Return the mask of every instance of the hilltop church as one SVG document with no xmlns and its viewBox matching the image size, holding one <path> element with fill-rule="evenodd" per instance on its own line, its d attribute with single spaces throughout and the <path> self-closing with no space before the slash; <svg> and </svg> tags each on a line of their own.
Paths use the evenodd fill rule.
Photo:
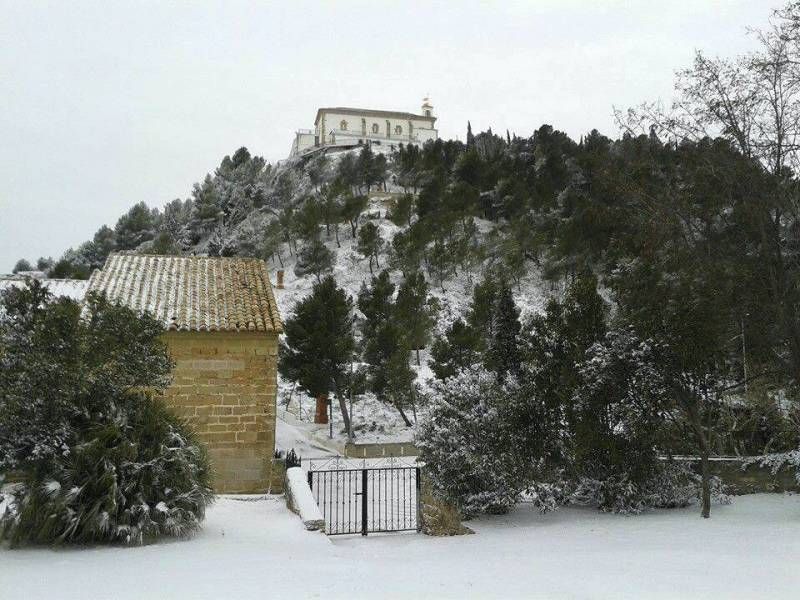
<svg viewBox="0 0 800 600">
<path fill-rule="evenodd" d="M 369 143 L 376 146 L 387 146 L 392 150 L 397 144 L 412 145 L 423 145 L 426 141 L 438 139 L 438 132 L 435 126 L 436 119 L 433 115 L 433 107 L 427 97 L 423 101 L 420 114 L 406 112 L 340 107 L 319 108 L 317 112 L 313 130 L 297 130 L 292 146 L 290 156 L 304 155 L 325 148 L 348 148 Z"/>
</svg>

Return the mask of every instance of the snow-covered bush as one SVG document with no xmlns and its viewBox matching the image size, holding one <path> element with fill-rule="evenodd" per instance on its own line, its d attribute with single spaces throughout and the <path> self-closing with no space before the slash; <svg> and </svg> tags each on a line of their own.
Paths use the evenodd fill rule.
<svg viewBox="0 0 800 600">
<path fill-rule="evenodd" d="M 107 302 L 102 296 L 90 296 L 84 309 L 68 299 L 54 300 L 37 281 L 25 288 L 8 290 L 0 298 L 0 471 L 13 472 L 18 482 L 0 519 L 0 537 L 16 545 L 27 543 L 106 542 L 140 543 L 161 535 L 180 536 L 195 532 L 211 499 L 207 457 L 188 429 L 155 398 L 170 380 L 171 362 L 161 338 L 162 325 L 153 318 Z"/>
<path fill-rule="evenodd" d="M 686 465 L 677 463 L 662 463 L 653 477 L 647 481 L 644 489 L 645 505 L 654 508 L 680 508 L 688 506 L 696 502 L 701 494 L 701 485 L 699 476 Z M 720 503 L 724 503 L 721 499 Z"/>
<path fill-rule="evenodd" d="M 680 508 L 694 504 L 699 500 L 701 493 L 701 477 L 685 465 L 673 463 L 660 463 L 649 479 L 636 483 L 624 474 L 601 479 L 582 477 L 576 483 L 568 498 L 568 502 L 573 504 L 598 507 L 601 511 L 622 514 L 637 514 L 649 508 Z M 711 477 L 711 499 L 718 504 L 729 504 L 731 500 L 722 481 L 717 477 Z"/>
<path fill-rule="evenodd" d="M 554 477 L 553 480 L 548 482 L 538 481 L 528 486 L 524 493 L 525 496 L 542 514 L 556 510 L 569 501 L 569 482 L 558 477 Z"/>
<path fill-rule="evenodd" d="M 503 404 L 507 396 L 514 393 L 515 382 L 499 383 L 496 374 L 477 367 L 442 381 L 434 382 L 430 394 L 430 404 L 427 419 L 418 426 L 416 443 L 420 451 L 420 460 L 426 464 L 426 476 L 434 492 L 455 503 L 463 513 L 469 515 L 483 512 L 502 513 L 514 505 L 525 486 L 521 464 L 513 446 L 513 438 L 502 417 Z"/>
<path fill-rule="evenodd" d="M 578 480 L 570 498 L 571 503 L 580 505 L 597 506 L 601 511 L 623 514 L 636 514 L 642 511 L 646 506 L 644 497 L 636 483 L 630 480 L 625 473 L 618 476 L 610 476 L 604 479 L 598 479 L 587 477 L 583 477 Z"/>
<path fill-rule="evenodd" d="M 776 475 L 779 471 L 785 470 L 794 471 L 796 481 L 800 484 L 800 448 L 787 452 L 766 454 L 762 456 L 757 457 L 745 462 L 742 466 L 743 469 L 754 464 L 764 468 L 769 469 L 772 475 Z"/>
<path fill-rule="evenodd" d="M 577 479 L 588 478 L 602 482 L 597 491 L 602 499 L 601 506 L 616 511 L 617 507 L 630 505 L 634 509 L 636 491 L 653 478 L 658 470 L 658 437 L 663 425 L 666 390 L 655 368 L 652 350 L 647 342 L 639 340 L 630 329 L 608 331 L 604 340 L 591 345 L 579 370 L 580 382 L 573 394 L 571 444 L 574 454 L 574 468 Z"/>
<path fill-rule="evenodd" d="M 117 406 L 113 420 L 77 432 L 76 439 L 63 454 L 39 469 L 24 471 L 22 481 L 12 488 L 9 505 L 0 519 L 0 539 L 8 539 L 13 546 L 24 543 L 78 543 L 115 542 L 135 545 L 162 536 L 184 537 L 198 529 L 213 495 L 208 485 L 209 467 L 204 448 L 197 443 L 190 431 L 166 410 L 162 402 L 142 394 L 132 394 L 124 406 Z"/>
</svg>

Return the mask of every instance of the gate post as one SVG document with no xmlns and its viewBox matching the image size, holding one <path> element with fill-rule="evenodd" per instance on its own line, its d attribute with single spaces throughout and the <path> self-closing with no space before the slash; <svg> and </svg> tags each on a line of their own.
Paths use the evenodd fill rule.
<svg viewBox="0 0 800 600">
<path fill-rule="evenodd" d="M 415 467 L 416 477 L 416 502 L 417 524 L 417 532 L 420 532 L 422 529 L 422 524 L 421 497 L 422 493 L 421 488 L 421 471 L 420 467 Z"/>
<path fill-rule="evenodd" d="M 362 505 L 361 509 L 362 531 L 362 536 L 367 536 L 368 530 L 368 469 L 362 469 L 362 492 L 361 497 Z"/>
</svg>

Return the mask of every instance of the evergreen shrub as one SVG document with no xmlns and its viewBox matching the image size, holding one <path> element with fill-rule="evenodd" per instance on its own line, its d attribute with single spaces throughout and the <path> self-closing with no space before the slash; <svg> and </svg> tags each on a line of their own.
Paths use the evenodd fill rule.
<svg viewBox="0 0 800 600">
<path fill-rule="evenodd" d="M 161 336 L 163 329 L 160 322 L 92 294 L 83 307 L 68 299 L 54 299 L 36 280 L 24 288 L 8 290 L 0 297 L 0 473 L 13 473 L 15 481 L 8 490 L 0 517 L 0 538 L 15 546 L 27 544 L 104 543 L 142 544 L 162 536 L 182 537 L 196 532 L 212 499 L 208 458 L 188 426 L 171 413 L 158 397 L 169 383 L 172 364 Z"/>
</svg>

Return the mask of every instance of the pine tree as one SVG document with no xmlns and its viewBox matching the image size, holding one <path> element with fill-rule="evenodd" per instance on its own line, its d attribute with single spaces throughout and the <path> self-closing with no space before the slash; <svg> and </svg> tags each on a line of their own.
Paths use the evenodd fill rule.
<svg viewBox="0 0 800 600">
<path fill-rule="evenodd" d="M 312 239 L 303 246 L 299 254 L 294 268 L 294 272 L 297 277 L 301 277 L 308 273 L 312 274 L 316 277 L 318 284 L 322 279 L 322 275 L 327 272 L 332 270 L 335 259 L 335 254 L 319 239 Z"/>
<path fill-rule="evenodd" d="M 36 269 L 43 272 L 48 272 L 53 266 L 54 262 L 51 257 L 38 257 L 36 265 Z"/>
<path fill-rule="evenodd" d="M 33 269 L 31 263 L 25 259 L 21 259 L 16 262 L 14 267 L 12 271 L 14 274 L 25 271 L 32 271 Z"/>
<path fill-rule="evenodd" d="M 330 159 L 325 153 L 321 153 L 314 156 L 309 162 L 306 168 L 311 184 L 314 186 L 315 191 L 319 192 L 321 186 L 322 186 L 328 181 L 331 176 L 330 167 Z"/>
<path fill-rule="evenodd" d="M 114 230 L 116 242 L 116 247 L 123 250 L 134 249 L 142 243 L 152 239 L 155 235 L 155 231 L 154 214 L 143 201 L 131 207 L 129 211 L 118 220 Z"/>
<path fill-rule="evenodd" d="M 370 386 L 372 390 L 380 400 L 394 406 L 398 411 L 407 426 L 413 425 L 405 412 L 407 405 L 412 404 L 414 391 L 413 386 L 415 375 L 409 366 L 410 351 L 404 333 L 394 319 L 382 321 L 365 341 L 364 359 L 369 364 Z"/>
<path fill-rule="evenodd" d="M 468 121 L 468 124 L 466 138 L 466 146 L 469 150 L 469 148 L 473 148 L 475 143 L 475 139 L 472 130 L 470 121 Z"/>
<path fill-rule="evenodd" d="M 391 258 L 393 266 L 404 273 L 414 272 L 418 270 L 425 255 L 425 248 L 427 241 L 427 234 L 419 222 L 415 222 L 411 227 L 404 231 L 398 231 L 392 239 L 392 251 Z"/>
<path fill-rule="evenodd" d="M 478 284 L 476 284 L 473 290 L 473 298 L 467 316 L 467 324 L 477 332 L 484 339 L 489 339 L 493 334 L 493 309 L 498 292 L 498 284 L 492 277 L 486 277 Z"/>
<path fill-rule="evenodd" d="M 367 196 L 346 194 L 341 207 L 341 217 L 350 224 L 351 230 L 351 237 L 355 239 L 357 231 L 360 217 L 367 205 L 368 200 Z"/>
<path fill-rule="evenodd" d="M 532 317 L 523 336 L 526 343 L 525 356 L 531 368 L 531 378 L 537 394 L 548 405 L 561 408 L 570 431 L 576 431 L 576 418 L 573 400 L 575 391 L 580 384 L 576 367 L 584 361 L 587 351 L 596 343 L 602 341 L 606 333 L 606 315 L 607 309 L 603 300 L 597 292 L 597 279 L 587 274 L 577 279 L 568 289 L 562 302 L 552 299 L 541 314 L 537 314 Z M 567 439 L 567 446 L 576 443 L 573 439 Z"/>
<path fill-rule="evenodd" d="M 372 337 L 380 324 L 388 320 L 392 314 L 395 285 L 391 282 L 388 270 L 383 270 L 377 277 L 373 277 L 369 288 L 364 282 L 359 292 L 357 302 L 358 307 L 365 317 L 364 327 L 362 333 L 365 339 Z"/>
<path fill-rule="evenodd" d="M 152 240 L 151 253 L 159 255 L 174 255 L 179 254 L 180 251 L 171 235 L 167 231 L 159 232 L 153 241 Z"/>
<path fill-rule="evenodd" d="M 410 194 L 404 194 L 396 199 L 389 212 L 388 217 L 395 225 L 400 226 L 407 225 L 409 228 L 411 225 L 411 220 L 414 210 L 414 197 Z"/>
<path fill-rule="evenodd" d="M 379 190 L 381 188 L 386 189 L 387 160 L 384 154 L 381 153 L 376 155 L 369 173 L 369 180 L 371 184 L 376 186 Z"/>
<path fill-rule="evenodd" d="M 235 239 L 231 237 L 227 227 L 220 222 L 214 230 L 209 239 L 208 246 L 208 252 L 210 256 L 230 257 L 238 255 L 238 247 Z"/>
<path fill-rule="evenodd" d="M 380 267 L 378 259 L 380 251 L 383 248 L 384 242 L 376 225 L 372 222 L 368 222 L 362 226 L 359 232 L 358 237 L 357 249 L 364 257 L 369 259 L 369 267 L 371 275 L 373 271 L 372 266 L 374 260 L 377 267 Z"/>
<path fill-rule="evenodd" d="M 343 385 L 349 371 L 355 347 L 353 327 L 352 301 L 343 289 L 337 287 L 333 276 L 328 276 L 314 286 L 311 295 L 297 302 L 291 316 L 284 325 L 286 337 L 280 348 L 279 369 L 283 377 L 296 383 L 311 396 L 317 398 L 317 408 L 315 422 L 327 422 L 326 411 L 328 394 L 332 391 L 337 398 L 346 430 L 351 431 L 350 419 L 344 395 Z"/>
<path fill-rule="evenodd" d="M 104 224 L 95 233 L 92 240 L 92 247 L 93 253 L 89 258 L 88 262 L 91 269 L 102 268 L 102 267 L 110 253 L 117 249 L 117 243 L 116 236 L 113 230 Z"/>
<path fill-rule="evenodd" d="M 445 292 L 444 283 L 449 277 L 452 271 L 453 257 L 446 244 L 441 239 L 437 239 L 427 253 L 428 272 L 438 280 L 442 292 Z"/>
<path fill-rule="evenodd" d="M 278 220 L 283 241 L 287 244 L 290 255 L 292 255 L 293 249 L 296 253 L 297 247 L 296 239 L 293 238 L 294 209 L 290 206 L 285 206 L 278 214 Z"/>
<path fill-rule="evenodd" d="M 395 318 L 403 329 L 410 348 L 416 351 L 416 364 L 420 366 L 420 350 L 428 343 L 435 316 L 435 306 L 432 300 L 428 295 L 428 285 L 422 273 L 418 271 L 407 275 L 399 289 L 395 306 Z"/>
<path fill-rule="evenodd" d="M 192 192 L 192 209 L 187 228 L 191 242 L 196 243 L 213 230 L 223 215 L 221 204 L 215 184 L 211 176 L 207 175 L 202 184 L 195 183 Z"/>
<path fill-rule="evenodd" d="M 475 330 L 464 323 L 463 319 L 456 319 L 450 326 L 443 337 L 439 337 L 432 346 L 430 367 L 438 379 L 443 380 L 453 376 L 462 369 L 467 369 L 481 362 L 481 355 L 479 351 L 481 347 L 481 339 Z"/>
<path fill-rule="evenodd" d="M 273 220 L 265 228 L 263 234 L 261 254 L 263 258 L 274 261 L 276 257 L 281 268 L 284 267 L 282 255 L 282 247 L 284 240 L 281 223 L 277 220 Z"/>
<path fill-rule="evenodd" d="M 317 200 L 311 197 L 306 197 L 294 212 L 293 217 L 293 230 L 298 238 L 307 242 L 319 239 L 320 235 L 320 227 L 324 219 L 323 208 Z"/>
<path fill-rule="evenodd" d="M 339 234 L 339 226 L 341 219 L 342 201 L 341 199 L 343 191 L 340 185 L 333 184 L 323 187 L 321 207 L 322 215 L 326 228 L 326 234 L 329 238 L 331 226 L 335 227 L 334 228 L 337 247 L 340 247 Z"/>
</svg>

